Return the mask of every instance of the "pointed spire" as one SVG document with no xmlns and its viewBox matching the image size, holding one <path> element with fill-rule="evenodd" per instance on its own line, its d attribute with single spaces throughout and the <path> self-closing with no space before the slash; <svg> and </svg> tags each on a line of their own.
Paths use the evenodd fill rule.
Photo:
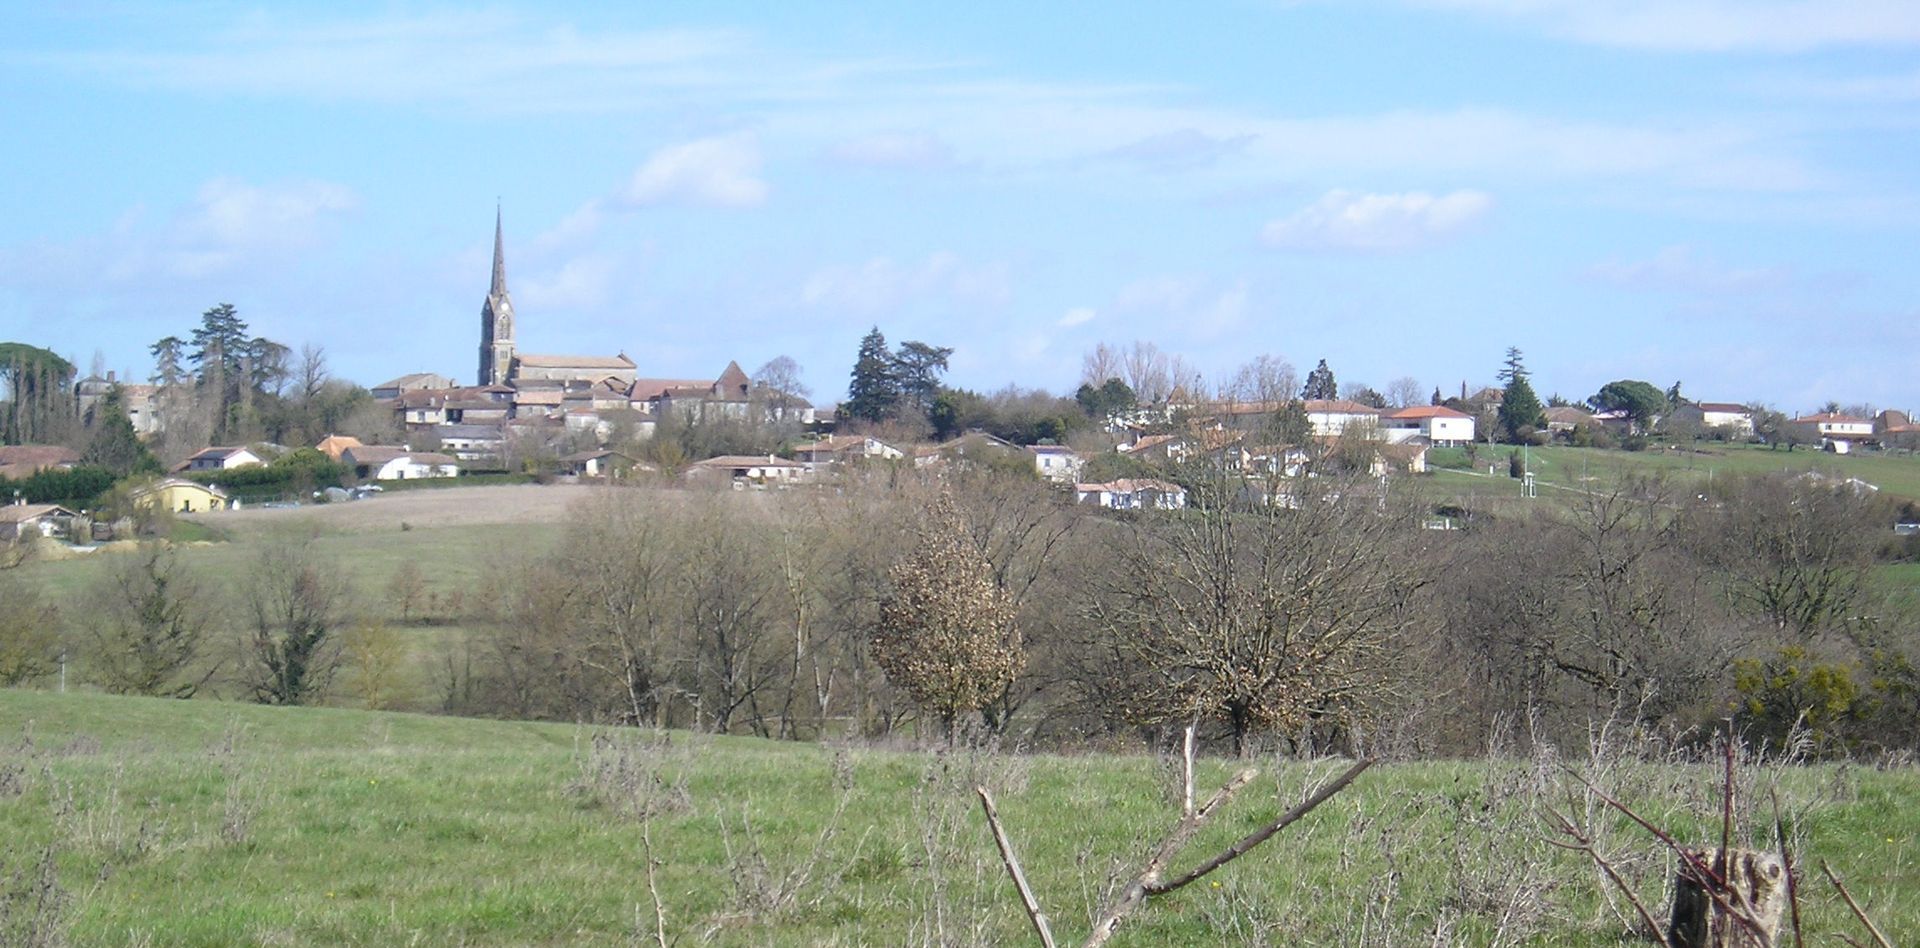
<svg viewBox="0 0 1920 948">
<path fill-rule="evenodd" d="M 504 258 L 502 219 L 499 204 L 496 208 L 496 231 L 493 255 L 493 263 L 491 283 L 489 295 L 495 297 L 504 296 L 507 291 Z"/>
</svg>

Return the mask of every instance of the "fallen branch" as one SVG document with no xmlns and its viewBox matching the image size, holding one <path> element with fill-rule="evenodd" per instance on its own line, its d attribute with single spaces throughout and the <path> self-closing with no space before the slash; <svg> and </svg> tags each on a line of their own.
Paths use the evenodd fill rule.
<svg viewBox="0 0 1920 948">
<path fill-rule="evenodd" d="M 982 804 L 988 823 L 1001 855 L 1003 863 L 1013 880 L 1024 907 L 1044 947 L 1055 948 L 1055 942 L 1046 917 L 1030 887 L 1020 863 L 1004 830 L 989 792 L 984 786 L 976 786 L 975 790 Z"/>
<path fill-rule="evenodd" d="M 1823 860 L 1821 864 L 1822 871 L 1837 890 L 1856 917 L 1866 928 L 1881 948 L 1894 948 L 1860 906 L 1837 875 L 1833 872 L 1828 864 Z"/>
<path fill-rule="evenodd" d="M 1350 784 L 1375 762 L 1369 759 L 1359 761 L 1339 777 L 1322 788 L 1300 804 L 1289 810 L 1271 823 L 1242 838 L 1208 861 L 1171 882 L 1157 883 L 1148 886 L 1148 893 L 1157 895 L 1176 890 L 1199 879 L 1239 857 L 1306 815 Z"/>
<path fill-rule="evenodd" d="M 1552 843 L 1558 847 L 1585 853 L 1625 897 L 1639 915 L 1646 930 L 1663 948 L 1673 948 L 1671 940 L 1633 890 L 1614 868 L 1595 848 L 1591 839 L 1580 831 L 1572 822 L 1560 813 L 1548 809 L 1547 814 L 1557 823 L 1561 832 L 1576 841 L 1574 844 Z"/>
</svg>

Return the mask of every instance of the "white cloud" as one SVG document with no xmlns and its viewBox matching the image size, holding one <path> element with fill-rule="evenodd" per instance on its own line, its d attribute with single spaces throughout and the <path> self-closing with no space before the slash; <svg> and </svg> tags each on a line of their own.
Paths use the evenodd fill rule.
<svg viewBox="0 0 1920 948">
<path fill-rule="evenodd" d="M 1492 206 L 1492 198 L 1481 191 L 1461 190 L 1437 196 L 1422 192 L 1378 194 L 1333 190 L 1290 216 L 1267 223 L 1261 237 L 1268 245 L 1285 249 L 1383 251 L 1417 247 L 1456 232 L 1482 217 Z"/>
<path fill-rule="evenodd" d="M 912 170 L 935 170 L 956 165 L 953 148 L 939 136 L 928 132 L 883 131 L 846 140 L 834 145 L 828 154 L 836 160 L 851 165 Z"/>
<path fill-rule="evenodd" d="M 1070 308 L 1056 324 L 1062 328 L 1070 328 L 1085 324 L 1096 318 L 1097 313 L 1092 307 L 1082 307 Z"/>
<path fill-rule="evenodd" d="M 954 253 L 937 251 L 919 262 L 899 263 L 889 257 L 875 257 L 860 265 L 827 267 L 814 273 L 802 285 L 800 296 L 810 306 L 870 313 L 896 309 L 908 303 L 930 299 L 942 299 L 977 305 L 1003 306 L 1012 296 L 1009 269 L 1002 263 L 970 264 Z"/>
<path fill-rule="evenodd" d="M 698 140 L 660 149 L 636 170 L 621 197 L 631 205 L 646 206 L 671 203 L 740 208 L 760 205 L 766 200 L 770 187 L 759 177 L 761 160 L 757 142 L 750 136 L 738 135 Z"/>
<path fill-rule="evenodd" d="M 1411 0 L 1415 5 L 1513 18 L 1532 23 L 1552 35 L 1594 44 L 1681 51 L 1755 50 L 1789 52 L 1836 46 L 1908 46 L 1920 44 L 1920 5 L 1908 0 Z"/>
<path fill-rule="evenodd" d="M 611 280 L 616 270 L 616 262 L 610 255 L 590 254 L 566 261 L 557 270 L 533 275 L 521 280 L 516 290 L 524 306 L 533 309 L 589 309 L 599 307 L 608 301 Z"/>
<path fill-rule="evenodd" d="M 293 261 L 296 252 L 326 243 L 339 216 L 358 207 L 359 199 L 351 189 L 337 183 L 310 180 L 258 185 L 225 176 L 204 182 L 191 200 L 155 221 L 141 207 L 130 210 L 104 232 L 62 241 L 42 241 L 0 250 L 0 271 L 19 283 L 78 286 L 92 291 L 101 281 L 122 283 L 152 279 L 194 281 L 244 271 L 256 274 Z"/>
<path fill-rule="evenodd" d="M 1631 289 L 1705 293 L 1746 292 L 1780 287 L 1795 279 L 1791 270 L 1780 267 L 1733 267 L 1714 261 L 1688 245 L 1674 245 L 1662 249 L 1650 259 L 1635 261 L 1608 260 L 1589 267 L 1588 276 L 1599 281 Z"/>
</svg>

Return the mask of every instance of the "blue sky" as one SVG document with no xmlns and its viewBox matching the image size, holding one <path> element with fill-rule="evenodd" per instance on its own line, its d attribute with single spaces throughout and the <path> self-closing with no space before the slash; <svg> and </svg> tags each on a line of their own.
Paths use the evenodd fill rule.
<svg viewBox="0 0 1920 948">
<path fill-rule="evenodd" d="M 336 373 L 368 385 L 411 371 L 473 375 L 496 199 L 503 205 L 519 347 L 536 352 L 632 355 L 646 376 L 705 377 L 791 355 L 821 403 L 841 398 L 858 339 L 868 329 L 955 347 L 950 382 L 986 391 L 1010 384 L 1070 391 L 1093 344 L 1151 340 L 1216 381 L 1262 353 L 1380 387 L 1403 375 L 1449 390 L 1491 382 L 1507 345 L 1522 347 L 1541 391 L 1582 398 L 1613 378 L 1643 378 L 1706 400 L 1767 401 L 1794 412 L 1828 401 L 1920 408 L 1920 4 L 1905 0 L 1305 0 L 1203 4 L 608 4 L 603 7 L 187 4 L 166 9 L 104 1 L 14 8 L 0 47 L 0 116 L 8 130 L 9 185 L 0 190 L 0 333 L 144 378 L 152 340 L 189 331 L 207 306 L 230 300 L 261 335 L 325 347 Z"/>
</svg>

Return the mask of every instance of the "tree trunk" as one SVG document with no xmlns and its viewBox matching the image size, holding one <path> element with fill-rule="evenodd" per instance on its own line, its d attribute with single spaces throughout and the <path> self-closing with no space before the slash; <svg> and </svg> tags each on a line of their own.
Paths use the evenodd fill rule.
<svg viewBox="0 0 1920 948">
<path fill-rule="evenodd" d="M 1718 885 L 1702 876 L 1684 859 L 1676 871 L 1673 908 L 1668 937 L 1674 948 L 1768 948 L 1775 944 L 1788 897 L 1786 874 L 1778 854 L 1741 849 L 1728 850 L 1724 862 L 1716 848 L 1690 850 L 1692 857 L 1723 881 Z"/>
</svg>

